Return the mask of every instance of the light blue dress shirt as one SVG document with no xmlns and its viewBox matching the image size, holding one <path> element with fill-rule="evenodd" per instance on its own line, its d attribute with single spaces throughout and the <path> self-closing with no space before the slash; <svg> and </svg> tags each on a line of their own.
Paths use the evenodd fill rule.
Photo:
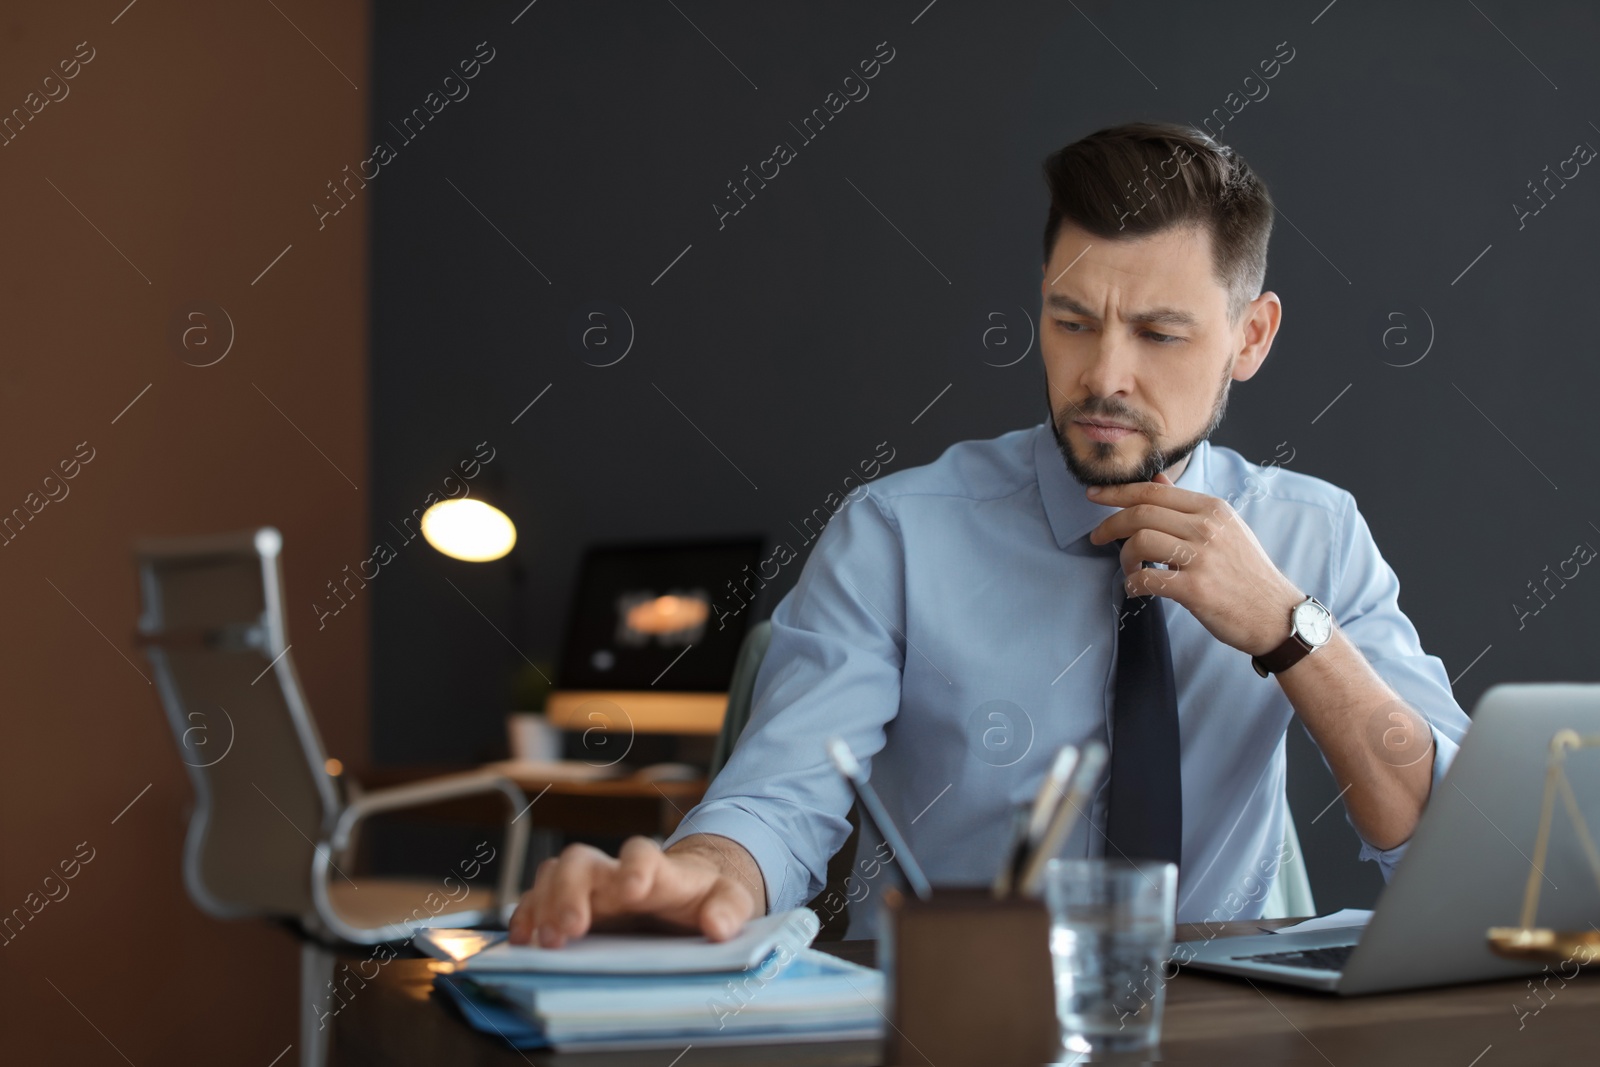
<svg viewBox="0 0 1600 1067">
<path fill-rule="evenodd" d="M 1116 545 L 1092 546 L 1086 534 L 1118 509 L 1089 501 L 1068 471 L 1046 422 L 989 439 L 958 442 L 929 464 L 884 475 L 840 509 L 818 538 L 796 584 L 772 614 L 772 640 L 756 678 L 750 722 L 725 767 L 667 843 L 696 832 L 724 835 L 746 847 L 761 868 L 773 912 L 804 905 L 824 888 L 828 860 L 847 839 L 852 795 L 824 755 L 825 739 L 840 735 L 857 755 L 921 866 L 935 884 L 988 884 L 1002 859 L 1015 806 L 1030 802 L 1060 744 L 1109 743 L 1118 618 L 1124 595 Z M 1163 598 L 1178 695 L 1184 812 L 1177 915 L 1180 923 L 1257 918 L 1285 852 L 1285 733 L 1294 711 L 1276 679 L 1257 676 L 1246 654 L 1217 640 L 1181 604 Z M 1175 484 L 1232 503 L 1274 562 L 1301 591 L 1322 601 L 1380 676 L 1431 724 L 1436 789 L 1468 726 L 1439 658 L 1423 653 L 1415 628 L 1397 606 L 1399 585 L 1349 492 L 1305 473 L 1251 463 L 1231 449 L 1202 442 Z M 849 937 L 875 936 L 877 891 L 887 884 L 878 840 L 864 827 L 852 873 Z M 1061 855 L 1102 856 L 1108 789 L 1103 786 Z M 1381 851 L 1363 840 L 1359 856 L 1379 862 L 1386 881 L 1406 846 Z M 1379 744 L 1390 722 L 1377 711 L 1365 734 Z"/>
</svg>

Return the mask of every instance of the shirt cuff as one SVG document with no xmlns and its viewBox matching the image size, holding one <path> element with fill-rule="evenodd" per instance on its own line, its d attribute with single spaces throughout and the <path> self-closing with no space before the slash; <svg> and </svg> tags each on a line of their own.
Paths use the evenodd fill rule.
<svg viewBox="0 0 1600 1067">
<path fill-rule="evenodd" d="M 801 887 L 790 888 L 798 879 L 791 879 L 790 872 L 797 861 L 780 836 L 761 818 L 730 799 L 720 799 L 707 802 L 692 809 L 663 843 L 664 849 L 687 837 L 696 834 L 714 834 L 736 841 L 753 857 L 762 875 L 765 887 L 767 912 L 773 914 L 804 905 L 805 900 L 790 901 L 789 894 L 804 892 Z"/>
<path fill-rule="evenodd" d="M 1430 721 L 1429 726 L 1433 739 L 1433 763 L 1429 799 L 1430 803 L 1459 748 L 1458 743 L 1442 734 Z M 1359 836 L 1361 843 L 1358 859 L 1363 861 L 1370 860 L 1377 862 L 1385 883 L 1389 881 L 1410 843 L 1410 839 L 1389 849 L 1379 849 Z M 1345 817 L 1354 830 L 1354 823 L 1346 811 Z"/>
</svg>

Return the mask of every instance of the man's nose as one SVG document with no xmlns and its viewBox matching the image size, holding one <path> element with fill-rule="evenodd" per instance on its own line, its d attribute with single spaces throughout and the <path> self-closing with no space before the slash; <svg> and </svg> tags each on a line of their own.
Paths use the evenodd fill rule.
<svg viewBox="0 0 1600 1067">
<path fill-rule="evenodd" d="M 1132 341 L 1114 330 L 1101 330 L 1094 335 L 1090 343 L 1090 356 L 1088 365 L 1084 368 L 1082 380 L 1089 393 L 1098 396 L 1109 396 L 1133 391 L 1136 355 Z"/>
</svg>

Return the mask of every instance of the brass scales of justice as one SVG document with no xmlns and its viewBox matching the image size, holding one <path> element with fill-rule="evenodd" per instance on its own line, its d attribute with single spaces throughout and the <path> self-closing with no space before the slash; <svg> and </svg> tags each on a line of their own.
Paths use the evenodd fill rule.
<svg viewBox="0 0 1600 1067">
<path fill-rule="evenodd" d="M 1555 795 L 1559 792 L 1600 887 L 1600 854 L 1583 818 L 1564 768 L 1567 755 L 1581 748 L 1600 747 L 1600 735 L 1584 737 L 1571 729 L 1561 729 L 1551 739 L 1539 826 L 1524 898 L 1520 927 L 1491 927 L 1486 934 L 1489 947 L 1497 955 L 1513 959 L 1557 963 L 1575 960 L 1586 964 L 1600 955 L 1600 930 L 1593 927 L 1579 931 L 1559 931 L 1534 926 L 1541 888 L 1542 872 L 1547 855 Z"/>
</svg>

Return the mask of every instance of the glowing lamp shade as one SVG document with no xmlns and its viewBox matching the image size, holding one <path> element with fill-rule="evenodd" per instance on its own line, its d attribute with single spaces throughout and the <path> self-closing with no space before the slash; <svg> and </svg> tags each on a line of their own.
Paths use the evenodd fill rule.
<svg viewBox="0 0 1600 1067">
<path fill-rule="evenodd" d="M 516 542 L 516 529 L 510 518 L 497 508 L 476 499 L 463 498 L 437 502 L 424 513 L 421 520 L 421 530 L 428 543 L 446 556 L 469 562 L 485 562 L 500 559 L 508 554 Z"/>
</svg>

